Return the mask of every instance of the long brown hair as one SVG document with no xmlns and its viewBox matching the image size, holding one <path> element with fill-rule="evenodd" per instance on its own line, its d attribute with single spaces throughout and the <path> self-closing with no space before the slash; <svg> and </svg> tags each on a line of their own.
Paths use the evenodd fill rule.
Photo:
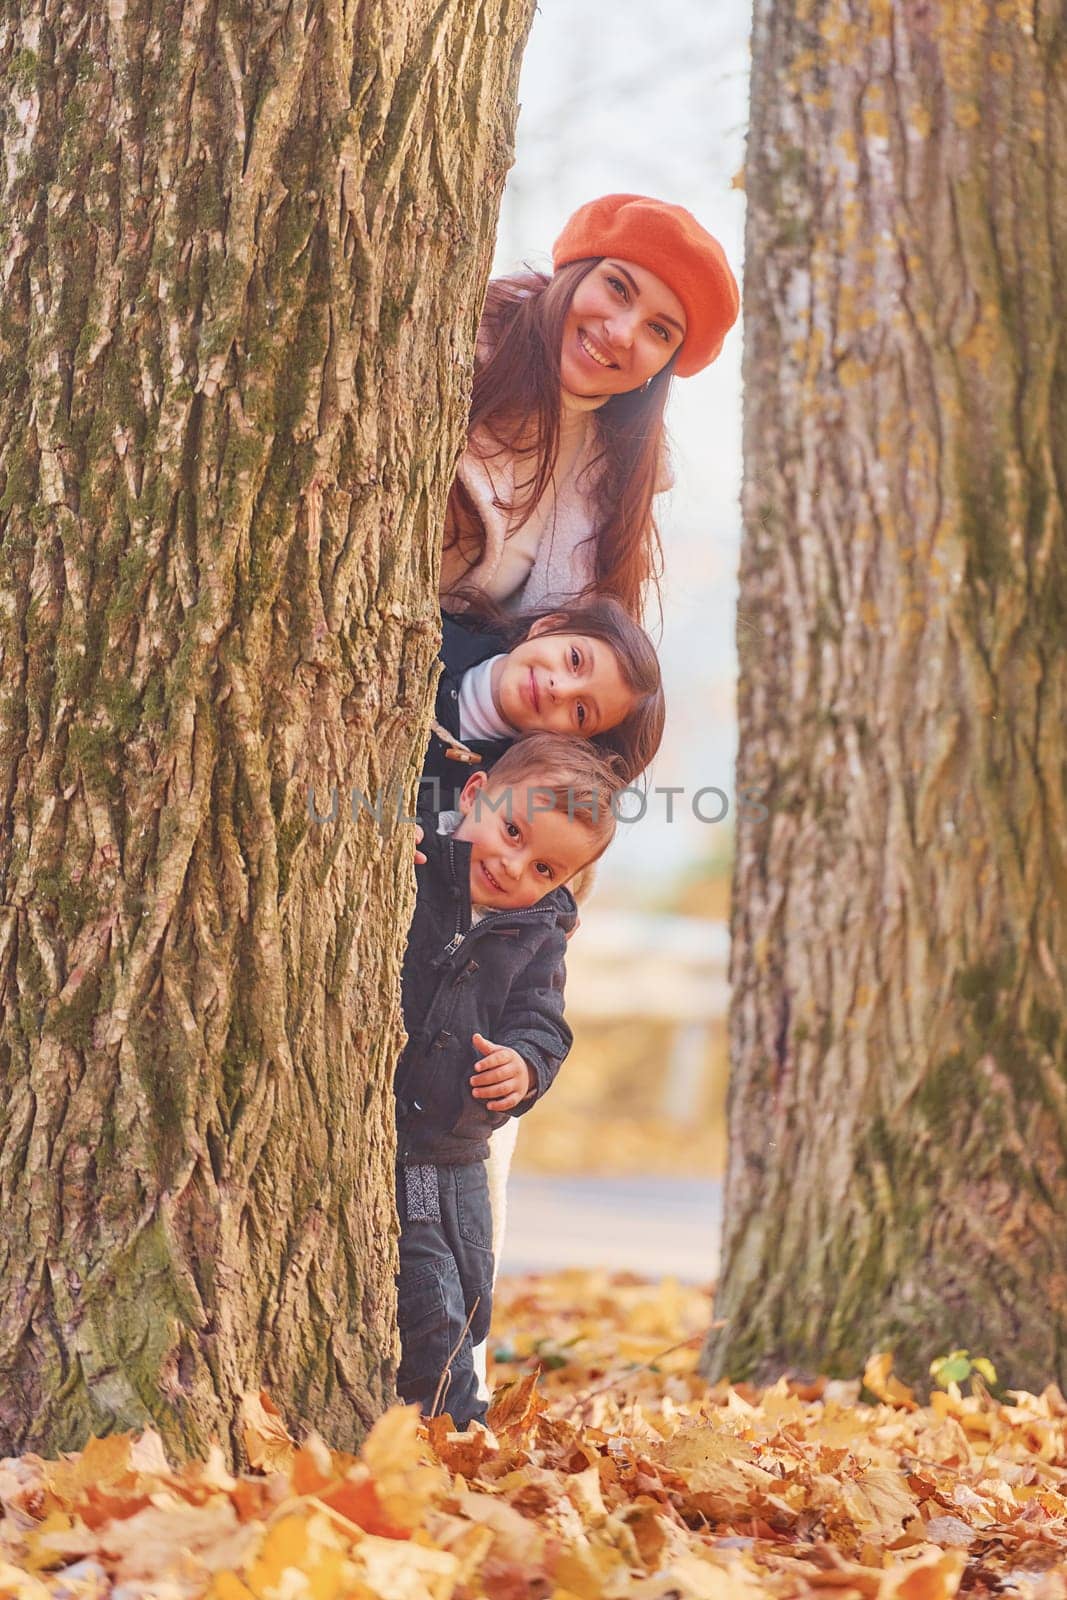
<svg viewBox="0 0 1067 1600">
<path fill-rule="evenodd" d="M 500 510 L 528 518 L 550 484 L 558 453 L 561 410 L 560 360 L 564 325 L 576 287 L 600 262 L 597 257 L 568 264 L 551 276 L 532 272 L 493 280 L 488 287 L 479 338 L 484 357 L 475 368 L 467 438 L 481 430 L 499 451 L 532 456 L 537 468 L 528 490 L 512 504 L 498 503 Z M 651 503 L 667 456 L 664 414 L 674 362 L 670 362 L 643 387 L 612 397 L 593 414 L 601 449 L 590 470 L 597 471 L 592 498 L 596 524 L 593 592 L 614 596 L 632 618 L 640 619 L 646 589 L 657 586 L 662 572 L 662 547 Z M 487 536 L 471 496 L 457 478 L 450 493 L 446 517 L 445 548 L 456 547 L 472 569 L 482 557 Z"/>
<path fill-rule="evenodd" d="M 646 771 L 660 747 L 665 723 L 665 703 L 659 659 L 651 638 L 618 601 L 607 595 L 595 595 L 570 605 L 509 614 L 478 591 L 466 589 L 460 595 L 469 604 L 460 619 L 465 626 L 481 627 L 496 634 L 509 651 L 528 637 L 534 624 L 548 617 L 550 624 L 540 635 L 573 634 L 594 638 L 606 644 L 614 653 L 624 682 L 635 698 L 633 708 L 619 724 L 593 736 L 590 742 L 615 760 L 624 785 L 633 784 Z"/>
</svg>

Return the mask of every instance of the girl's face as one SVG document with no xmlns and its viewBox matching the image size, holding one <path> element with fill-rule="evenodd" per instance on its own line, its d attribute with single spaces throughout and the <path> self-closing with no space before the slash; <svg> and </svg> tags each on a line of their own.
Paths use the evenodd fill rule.
<svg viewBox="0 0 1067 1600">
<path fill-rule="evenodd" d="M 614 649 L 605 641 L 580 634 L 543 632 L 560 619 L 541 618 L 534 624 L 528 637 L 495 663 L 491 680 L 494 698 L 501 716 L 521 732 L 545 731 L 588 738 L 619 725 L 635 708 L 636 696 L 625 681 Z"/>
<path fill-rule="evenodd" d="M 561 379 L 564 390 L 581 397 L 610 396 L 635 390 L 661 370 L 681 345 L 687 326 L 682 302 L 661 278 L 634 263 L 605 257 L 585 276 L 575 291 L 564 325 L 561 353 Z"/>
</svg>

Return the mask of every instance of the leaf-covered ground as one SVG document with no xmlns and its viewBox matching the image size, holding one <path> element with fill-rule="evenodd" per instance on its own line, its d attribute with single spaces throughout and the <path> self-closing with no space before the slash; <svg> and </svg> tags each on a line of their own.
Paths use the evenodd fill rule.
<svg viewBox="0 0 1067 1600">
<path fill-rule="evenodd" d="M 829 1600 L 936 1600 L 957 1595 L 1067 1600 L 1067 1404 L 1056 1389 L 1003 1401 L 950 1389 L 923 1407 L 893 1378 L 887 1356 L 871 1362 L 865 1378 L 883 1402 L 859 1404 L 859 1383 L 708 1390 L 694 1375 L 695 1360 L 711 1311 L 705 1294 L 671 1285 L 572 1274 L 505 1283 L 498 1302 L 493 1433 L 455 1434 L 441 1418 L 421 1431 L 414 1413 L 398 1407 L 380 1420 L 358 1459 L 332 1452 L 316 1437 L 294 1446 L 267 1402 L 249 1397 L 245 1435 L 259 1471 L 234 1479 L 220 1457 L 172 1471 L 154 1434 L 93 1441 L 81 1456 L 48 1463 L 32 1456 L 0 1463 L 0 1596 L 188 1600 L 569 1600 L 732 1600 L 819 1595 Z"/>
</svg>

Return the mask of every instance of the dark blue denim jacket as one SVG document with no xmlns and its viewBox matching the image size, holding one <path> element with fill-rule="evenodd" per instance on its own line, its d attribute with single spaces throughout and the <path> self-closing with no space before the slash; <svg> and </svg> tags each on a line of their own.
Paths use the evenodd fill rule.
<svg viewBox="0 0 1067 1600">
<path fill-rule="evenodd" d="M 471 845 L 436 833 L 437 817 L 422 814 L 424 864 L 416 866 L 417 900 L 402 971 L 403 1013 L 408 1038 L 395 1078 L 399 1155 L 402 1162 L 462 1165 L 487 1159 L 489 1134 L 511 1115 L 521 1114 L 549 1088 L 573 1040 L 563 1014 L 565 935 L 577 922 L 575 903 L 567 889 L 556 890 L 527 910 L 490 912 L 475 926 L 471 925 L 470 874 Z M 478 1031 L 495 1044 L 513 1047 L 530 1067 L 536 1082 L 535 1093 L 512 1113 L 489 1112 L 485 1102 L 474 1098 L 469 1081 L 480 1058 L 471 1038 Z"/>
</svg>

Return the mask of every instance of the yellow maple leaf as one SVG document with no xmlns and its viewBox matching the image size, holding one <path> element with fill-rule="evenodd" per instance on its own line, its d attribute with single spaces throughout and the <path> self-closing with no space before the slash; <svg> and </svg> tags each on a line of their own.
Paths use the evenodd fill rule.
<svg viewBox="0 0 1067 1600">
<path fill-rule="evenodd" d="M 284 1516 L 267 1531 L 258 1554 L 248 1565 L 245 1575 L 248 1588 L 254 1596 L 264 1598 L 292 1594 L 303 1600 L 336 1600 L 353 1592 L 351 1565 L 346 1558 L 345 1542 L 336 1532 L 326 1516 L 316 1511 L 309 1517 L 299 1512 Z M 234 1600 L 241 1600 L 240 1591 L 235 1591 Z"/>
<path fill-rule="evenodd" d="M 905 1522 L 918 1513 L 917 1499 L 907 1486 L 900 1472 L 894 1468 L 871 1466 L 853 1478 L 844 1478 L 839 1485 L 839 1500 L 862 1537 L 886 1545 L 892 1544 L 901 1535 Z"/>
<path fill-rule="evenodd" d="M 618 1584 L 625 1581 L 628 1569 L 627 1563 L 617 1550 L 587 1541 L 570 1540 L 569 1545 L 553 1562 L 553 1576 L 569 1592 L 585 1600 L 600 1600 L 606 1591 L 617 1590 Z"/>
<path fill-rule="evenodd" d="M 65 1565 L 71 1560 L 71 1554 L 52 1541 L 55 1535 L 69 1535 L 79 1528 L 86 1541 L 73 1553 L 82 1554 L 93 1548 L 94 1541 L 86 1528 L 67 1512 L 53 1510 L 25 1536 L 26 1555 L 23 1563 L 30 1572 L 42 1572 Z"/>
</svg>

